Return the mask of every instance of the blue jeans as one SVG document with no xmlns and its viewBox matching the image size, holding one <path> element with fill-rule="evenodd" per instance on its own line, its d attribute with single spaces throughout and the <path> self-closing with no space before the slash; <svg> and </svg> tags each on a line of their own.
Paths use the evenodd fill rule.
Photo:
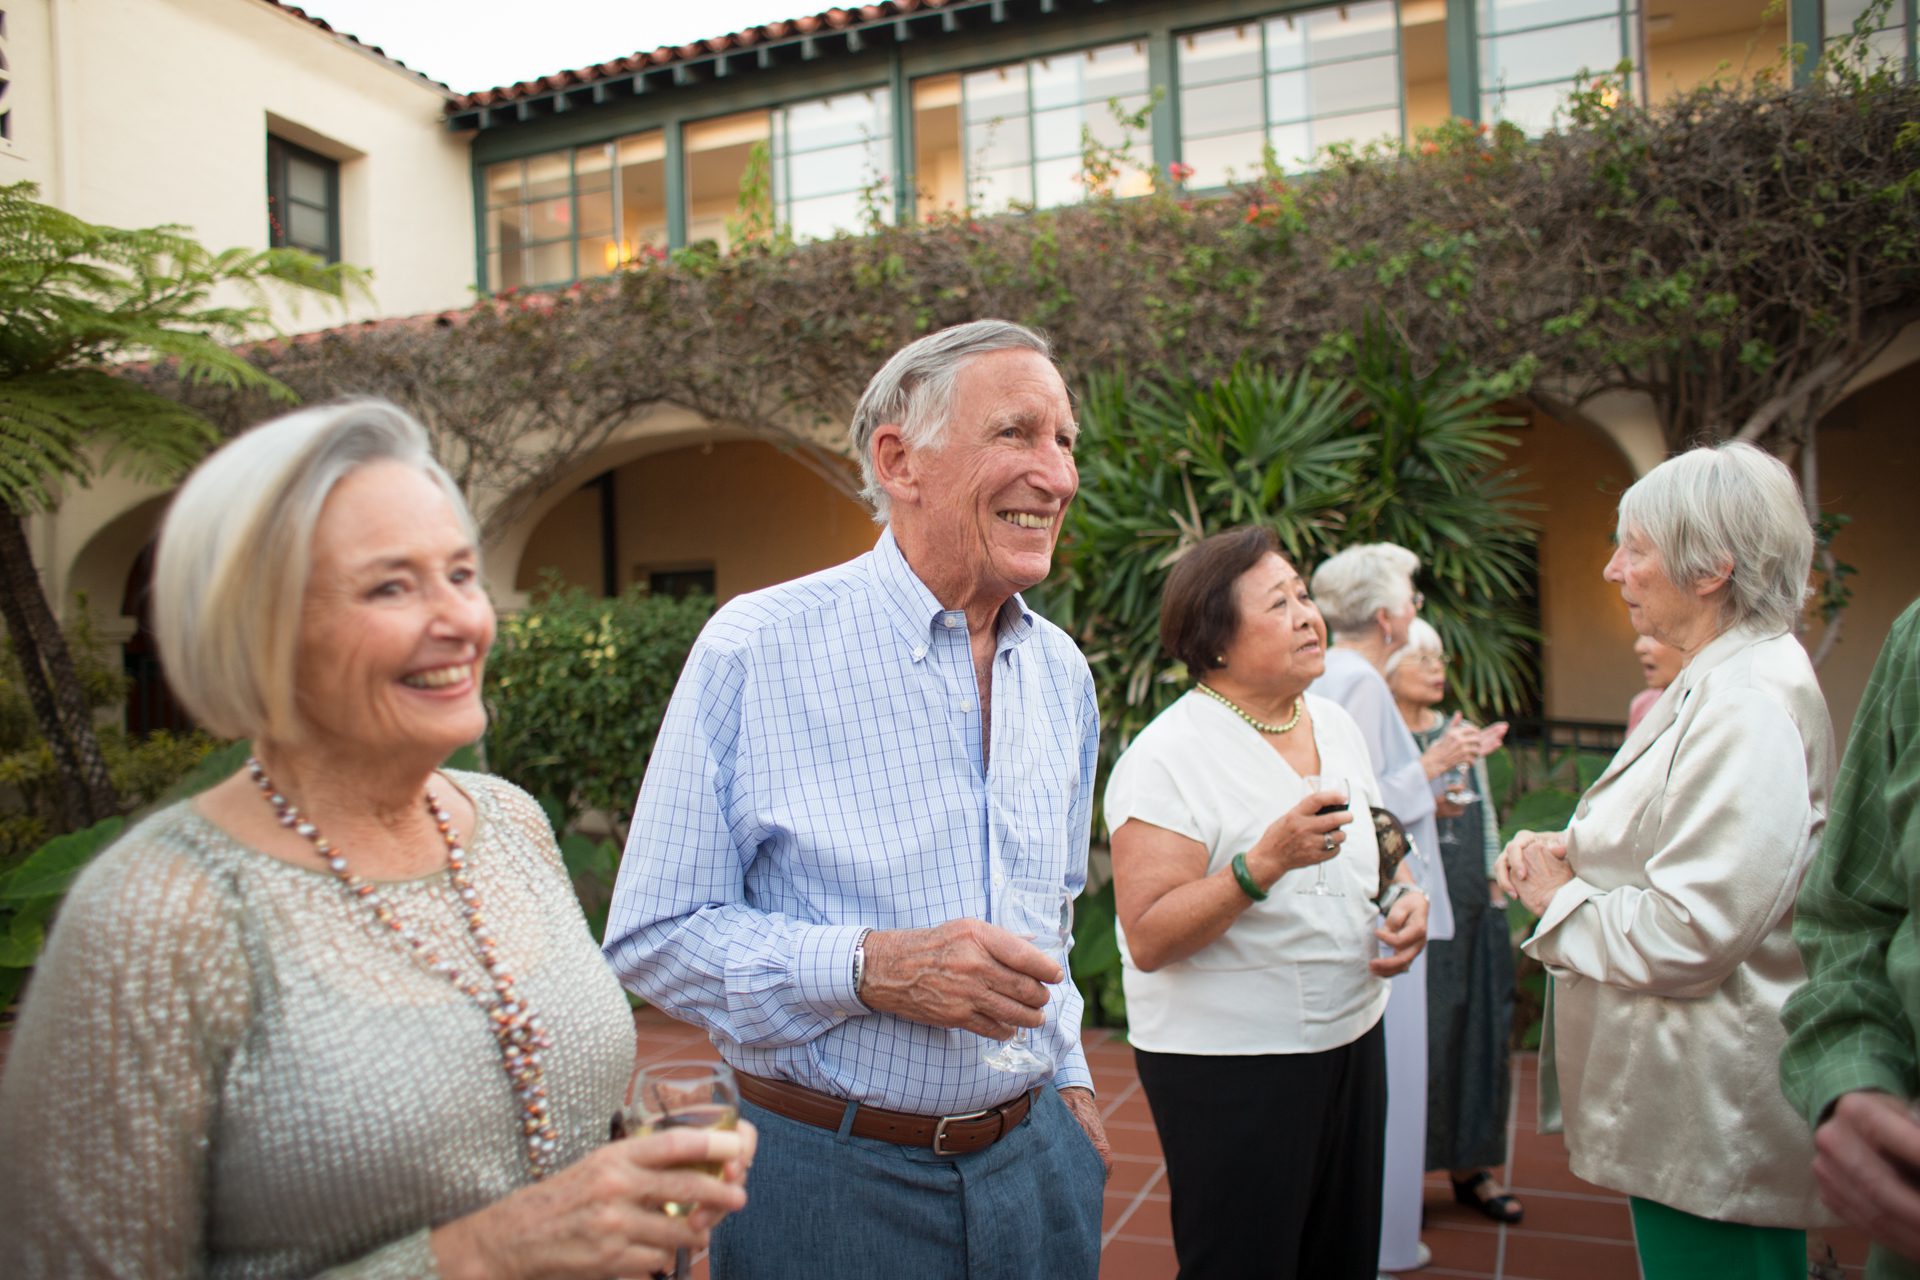
<svg viewBox="0 0 1920 1280">
<path fill-rule="evenodd" d="M 748 1205 L 715 1228 L 711 1249 L 711 1276 L 722 1280 L 1094 1280 L 1099 1266 L 1104 1168 L 1089 1139 L 1049 1085 L 1019 1127 L 991 1147 L 959 1158 L 854 1136 L 821 1129 L 742 1103 L 742 1114 L 760 1130 L 760 1146 L 748 1183 Z"/>
</svg>

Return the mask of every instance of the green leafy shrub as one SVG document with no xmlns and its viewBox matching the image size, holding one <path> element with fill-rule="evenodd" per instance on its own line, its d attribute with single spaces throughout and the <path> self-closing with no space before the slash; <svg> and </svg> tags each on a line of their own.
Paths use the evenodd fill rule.
<svg viewBox="0 0 1920 1280">
<path fill-rule="evenodd" d="M 586 811 L 600 812 L 621 833 L 643 777 L 664 710 L 693 643 L 714 606 L 711 599 L 699 596 L 677 601 L 634 590 L 613 599 L 597 598 L 550 576 L 538 601 L 521 613 L 502 619 L 498 641 L 486 666 L 491 725 L 485 742 L 489 768 L 551 804 L 549 815 L 562 835 Z"/>
</svg>

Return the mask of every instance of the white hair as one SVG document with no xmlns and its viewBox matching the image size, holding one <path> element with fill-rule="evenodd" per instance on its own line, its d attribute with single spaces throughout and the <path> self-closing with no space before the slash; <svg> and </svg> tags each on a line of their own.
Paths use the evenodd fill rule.
<svg viewBox="0 0 1920 1280">
<path fill-rule="evenodd" d="M 1795 479 L 1785 464 L 1762 449 L 1743 442 L 1693 449 L 1663 462 L 1625 491 L 1618 506 L 1618 530 L 1644 538 L 1658 554 L 1663 574 L 1678 587 L 1688 588 L 1726 572 L 1729 576 L 1723 620 L 1727 626 L 1748 625 L 1775 632 L 1791 629 L 1807 598 L 1814 539 Z"/>
<path fill-rule="evenodd" d="M 1412 576 L 1421 564 L 1417 554 L 1396 544 L 1382 542 L 1358 545 L 1344 549 L 1323 562 L 1312 575 L 1311 586 L 1318 607 L 1336 637 L 1355 635 L 1371 626 L 1377 610 L 1396 610 L 1408 602 L 1413 596 Z"/>
<path fill-rule="evenodd" d="M 1441 637 L 1435 628 L 1423 619 L 1416 617 L 1410 625 L 1407 642 L 1386 657 L 1383 667 L 1383 675 L 1390 677 L 1404 662 L 1422 657 L 1442 657 L 1445 651 Z"/>
<path fill-rule="evenodd" d="M 304 409 L 258 425 L 218 449 L 198 466 L 174 497 L 160 534 L 153 575 L 154 629 L 167 677 L 179 700 L 201 725 L 218 736 L 296 740 L 302 731 L 295 686 L 296 651 L 310 569 L 310 543 L 324 503 L 341 479 L 371 462 L 393 461 L 418 469 L 441 488 L 478 549 L 477 528 L 457 486 L 431 455 L 427 434 L 417 421 L 393 404 L 366 398 Z"/>
<path fill-rule="evenodd" d="M 953 326 L 921 338 L 898 351 L 870 380 L 855 410 L 850 429 L 851 446 L 861 468 L 862 496 L 872 507 L 876 524 L 887 524 L 890 513 L 890 498 L 876 480 L 871 453 L 873 435 L 882 424 L 899 424 L 903 441 L 911 447 L 936 450 L 942 446 L 953 407 L 955 381 L 961 368 L 974 357 L 1002 350 L 1030 350 L 1051 361 L 1052 347 L 1044 335 L 1005 320 L 989 319 Z"/>
</svg>

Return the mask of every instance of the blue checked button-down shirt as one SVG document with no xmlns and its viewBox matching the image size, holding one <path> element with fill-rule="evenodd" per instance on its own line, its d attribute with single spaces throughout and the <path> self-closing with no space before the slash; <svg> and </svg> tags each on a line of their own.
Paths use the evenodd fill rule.
<svg viewBox="0 0 1920 1280">
<path fill-rule="evenodd" d="M 852 992 L 852 953 L 862 928 L 915 929 L 962 918 L 992 919 L 995 886 L 1014 876 L 1056 879 L 1075 895 L 1084 885 L 1099 726 L 1090 671 L 1073 641 L 1014 597 L 1002 613 L 992 682 L 991 753 L 983 768 L 981 712 L 964 614 L 947 612 L 908 566 L 889 529 L 871 552 L 825 572 L 738 598 L 716 613 L 693 650 L 666 713 L 638 801 L 609 916 L 605 955 L 627 986 L 664 1010 L 703 1025 L 735 1068 L 886 1108 L 934 1116 L 993 1106 L 1042 1081 L 983 1066 L 984 1038 L 865 1011 Z M 1070 980 L 1051 990 L 1044 1027 L 1032 1033 L 1054 1055 L 1056 1085 L 1092 1087 L 1079 1036 L 1082 1000 Z"/>
</svg>

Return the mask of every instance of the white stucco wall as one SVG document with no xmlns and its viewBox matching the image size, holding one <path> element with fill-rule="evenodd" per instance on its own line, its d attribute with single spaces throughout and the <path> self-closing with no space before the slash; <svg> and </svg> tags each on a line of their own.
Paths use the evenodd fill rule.
<svg viewBox="0 0 1920 1280">
<path fill-rule="evenodd" d="M 449 133 L 440 120 L 445 93 L 432 83 L 260 0 L 0 0 L 7 24 L 14 143 L 0 154 L 0 181 L 35 180 L 45 200 L 91 221 L 120 226 L 184 223 L 208 248 L 267 247 L 265 140 L 269 131 L 340 161 L 342 257 L 373 272 L 374 298 L 354 303 L 344 319 L 411 314 L 462 305 L 470 299 L 474 265 L 468 138 Z M 343 313 L 308 301 L 295 313 L 279 311 L 282 327 L 295 331 L 339 325 Z"/>
</svg>

